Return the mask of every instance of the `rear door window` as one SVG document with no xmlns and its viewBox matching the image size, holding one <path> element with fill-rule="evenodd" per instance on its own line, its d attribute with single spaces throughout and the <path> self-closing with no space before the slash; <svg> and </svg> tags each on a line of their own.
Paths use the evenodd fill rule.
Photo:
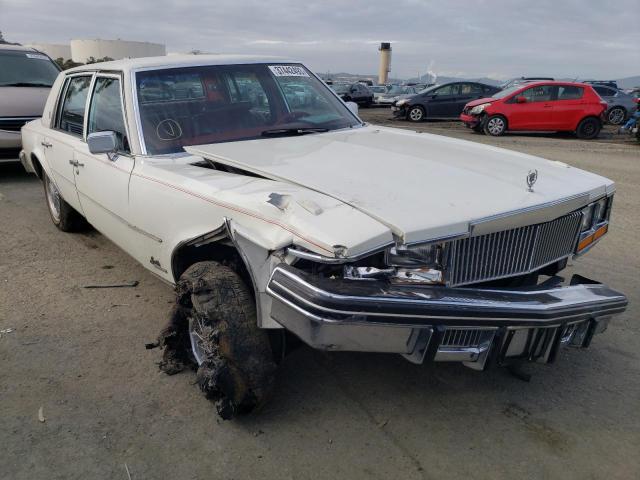
<svg viewBox="0 0 640 480">
<path fill-rule="evenodd" d="M 461 84 L 461 94 L 464 95 L 477 95 L 482 94 L 482 89 L 480 85 L 471 83 L 463 83 L 465 84 Z"/>
<path fill-rule="evenodd" d="M 583 93 L 584 89 L 581 87 L 573 86 L 558 86 L 558 100 L 574 100 L 583 98 Z"/>
<path fill-rule="evenodd" d="M 67 86 L 63 97 L 58 120 L 57 128 L 67 132 L 75 136 L 82 137 L 84 123 L 86 102 L 88 95 L 92 77 L 90 74 L 86 76 L 78 76 L 70 78 L 67 82 Z"/>
<path fill-rule="evenodd" d="M 460 93 L 460 84 L 452 84 L 450 85 L 446 85 L 438 89 L 434 92 L 435 95 L 439 97 L 444 96 L 448 96 L 459 95 Z"/>
<path fill-rule="evenodd" d="M 519 95 L 526 98 L 527 102 L 535 103 L 536 102 L 547 102 L 555 100 L 557 95 L 557 87 L 550 85 L 544 85 L 540 86 L 535 86 L 527 89 Z"/>
</svg>

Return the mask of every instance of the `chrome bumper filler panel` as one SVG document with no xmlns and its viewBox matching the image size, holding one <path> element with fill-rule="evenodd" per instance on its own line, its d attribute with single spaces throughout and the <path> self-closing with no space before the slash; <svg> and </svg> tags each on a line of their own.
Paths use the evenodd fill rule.
<svg viewBox="0 0 640 480">
<path fill-rule="evenodd" d="M 311 346 L 317 349 L 398 353 L 414 363 L 422 363 L 426 360 L 462 362 L 472 368 L 483 370 L 491 359 L 499 364 L 516 358 L 541 362 L 553 362 L 560 346 L 569 345 L 587 347 L 594 334 L 604 330 L 611 316 L 623 312 L 627 304 L 626 296 L 603 285 L 575 276 L 570 286 L 513 290 L 501 289 L 454 288 L 423 285 L 391 285 L 385 282 L 318 278 L 283 263 L 274 269 L 266 291 L 272 299 L 271 317 Z"/>
</svg>

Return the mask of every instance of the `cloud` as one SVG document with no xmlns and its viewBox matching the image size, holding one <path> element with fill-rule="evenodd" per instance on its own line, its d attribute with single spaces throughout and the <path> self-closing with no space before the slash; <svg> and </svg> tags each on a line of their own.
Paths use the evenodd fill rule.
<svg viewBox="0 0 640 480">
<path fill-rule="evenodd" d="M 318 71 L 349 71 L 363 74 L 376 72 L 378 60 L 377 43 L 391 40 L 393 49 L 392 75 L 406 77 L 426 72 L 430 63 L 435 73 L 464 72 L 476 77 L 492 74 L 502 77 L 541 74 L 557 76 L 618 78 L 638 74 L 640 34 L 637 24 L 638 0 L 619 0 L 604 12 L 600 0 L 540 0 L 533 2 L 522 0 L 450 0 L 446 2 L 425 0 L 328 0 L 315 2 L 294 0 L 181 0 L 109 0 L 105 2 L 30 0 L 0 0 L 0 29 L 9 41 L 62 43 L 74 38 L 118 38 L 166 43 L 168 51 L 188 51 L 194 49 L 205 51 L 267 54 L 296 57 Z"/>
</svg>

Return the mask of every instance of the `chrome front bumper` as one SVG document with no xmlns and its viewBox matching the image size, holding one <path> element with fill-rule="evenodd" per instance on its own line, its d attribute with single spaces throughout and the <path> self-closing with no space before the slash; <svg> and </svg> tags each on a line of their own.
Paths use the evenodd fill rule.
<svg viewBox="0 0 640 480">
<path fill-rule="evenodd" d="M 274 269 L 266 291 L 272 300 L 271 317 L 315 349 L 398 353 L 414 363 L 422 363 L 426 360 L 462 362 L 471 368 L 482 370 L 491 362 L 501 364 L 516 359 L 544 362 L 553 362 L 560 347 L 566 345 L 588 347 L 594 334 L 604 331 L 612 315 L 626 311 L 627 297 L 601 284 L 595 283 L 576 275 L 569 286 L 558 286 L 551 288 L 509 289 L 450 288 L 423 285 L 393 285 L 379 281 L 358 281 L 315 277 L 289 265 L 283 264 Z"/>
</svg>

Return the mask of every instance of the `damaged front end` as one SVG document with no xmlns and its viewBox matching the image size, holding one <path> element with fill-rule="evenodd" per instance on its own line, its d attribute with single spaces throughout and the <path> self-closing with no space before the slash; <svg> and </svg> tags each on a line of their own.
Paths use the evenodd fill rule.
<svg viewBox="0 0 640 480">
<path fill-rule="evenodd" d="M 313 347 L 321 349 L 400 353 L 412 362 L 421 363 L 426 360 L 462 362 L 471 368 L 483 370 L 491 357 L 500 365 L 516 359 L 552 363 L 561 345 L 587 347 L 594 334 L 604 330 L 612 316 L 626 310 L 627 300 L 624 295 L 601 284 L 575 275 L 567 286 L 556 274 L 566 266 L 568 258 L 586 252 L 585 237 L 597 241 L 594 233 L 608 228 L 611 199 L 606 197 L 585 208 L 544 223 L 516 227 L 509 230 L 449 238 L 413 245 L 398 243 L 355 257 L 344 257 L 339 248 L 334 259 L 296 248 L 289 248 L 286 255 L 291 261 L 274 268 L 266 292 L 271 298 L 271 317 Z M 541 275 L 549 278 L 539 284 Z"/>
</svg>

